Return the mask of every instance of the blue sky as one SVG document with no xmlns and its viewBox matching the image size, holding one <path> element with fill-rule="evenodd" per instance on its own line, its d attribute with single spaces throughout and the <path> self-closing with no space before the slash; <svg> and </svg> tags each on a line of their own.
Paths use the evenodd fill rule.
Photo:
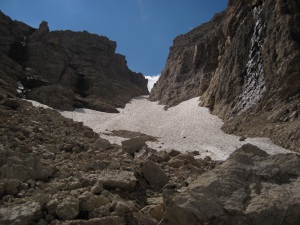
<svg viewBox="0 0 300 225">
<path fill-rule="evenodd" d="M 169 48 L 172 44 L 174 38 L 179 35 L 186 33 L 195 27 L 210 20 L 215 13 L 220 12 L 226 8 L 228 0 L 216 0 L 212 1 L 204 0 L 0 0 L 0 10 L 13 19 L 21 21 L 35 28 L 39 26 L 40 22 L 44 20 L 48 22 L 50 30 L 66 30 L 81 31 L 85 30 L 91 33 L 107 36 L 108 38 L 117 42 L 117 52 L 125 55 L 130 69 L 136 72 L 141 72 L 145 75 L 155 75 L 160 74 L 165 65 L 169 51 Z"/>
</svg>

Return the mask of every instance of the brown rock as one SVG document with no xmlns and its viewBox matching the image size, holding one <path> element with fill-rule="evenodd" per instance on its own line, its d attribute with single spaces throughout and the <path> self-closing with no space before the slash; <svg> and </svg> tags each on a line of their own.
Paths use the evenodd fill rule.
<svg viewBox="0 0 300 225">
<path fill-rule="evenodd" d="M 135 137 L 137 138 L 132 138 L 128 140 L 122 141 L 122 148 L 126 151 L 131 155 L 135 155 L 133 154 L 142 148 L 142 147 L 146 145 L 145 143 L 147 140 L 147 138 L 143 137 Z"/>
<path fill-rule="evenodd" d="M 154 162 L 147 160 L 147 161 L 143 163 L 142 169 L 142 173 L 145 178 L 149 183 L 151 186 L 156 187 L 162 187 L 167 183 L 169 179 L 162 169 L 156 164 Z"/>
<path fill-rule="evenodd" d="M 61 219 L 63 220 L 67 220 L 74 219 L 79 213 L 79 200 L 73 197 L 66 197 L 61 203 L 57 205 L 56 212 L 57 216 Z"/>
<path fill-rule="evenodd" d="M 28 93 L 28 97 L 41 102 L 52 107 L 63 110 L 71 110 L 77 106 L 109 112 L 118 112 L 117 107 L 122 107 L 134 97 L 148 94 L 147 81 L 141 73 L 132 72 L 127 66 L 125 56 L 115 53 L 116 43 L 103 36 L 83 32 L 61 31 L 50 31 L 47 22 L 43 21 L 40 25 L 39 29 L 32 28 L 23 23 L 11 20 L 0 11 L 0 19 L 1 23 L 0 28 L 1 39 L 0 54 L 0 82 L 3 87 L 3 96 L 13 96 L 17 95 L 16 88 L 16 83 L 19 79 L 25 88 L 24 92 Z M 24 70 L 21 68 L 29 68 L 33 71 Z M 28 89 L 33 89 L 29 94 Z"/>
<path fill-rule="evenodd" d="M 300 213 L 296 211 L 300 203 L 300 197 L 298 193 L 299 186 L 300 166 L 300 158 L 295 154 L 281 154 L 270 156 L 263 151 L 253 145 L 247 144 L 238 149 L 222 164 L 216 167 L 215 169 L 203 174 L 189 185 L 187 189 L 173 198 L 169 204 L 165 218 L 161 224 L 183 225 L 190 224 L 241 224 L 245 225 L 256 224 L 288 224 L 288 221 L 295 221 L 300 218 Z"/>
</svg>

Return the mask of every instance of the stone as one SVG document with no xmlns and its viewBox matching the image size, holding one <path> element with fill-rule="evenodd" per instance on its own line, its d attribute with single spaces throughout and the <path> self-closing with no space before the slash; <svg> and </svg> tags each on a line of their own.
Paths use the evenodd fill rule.
<svg viewBox="0 0 300 225">
<path fill-rule="evenodd" d="M 98 208 L 106 205 L 110 203 L 110 199 L 107 198 L 107 197 L 100 195 L 92 195 L 86 200 L 81 202 L 80 204 L 80 208 L 81 210 L 90 212 Z"/>
<path fill-rule="evenodd" d="M 143 163 L 142 169 L 142 173 L 145 178 L 149 183 L 151 186 L 156 187 L 162 187 L 167 183 L 169 179 L 167 175 L 164 172 L 158 165 L 151 161 L 147 160 L 147 161 Z"/>
<path fill-rule="evenodd" d="M 146 146 L 146 144 L 147 138 L 143 137 L 135 137 L 137 138 L 132 138 L 128 140 L 123 141 L 121 142 L 122 146 L 122 148 L 126 151 L 131 155 L 134 155 L 134 153 L 140 150 L 141 150 L 142 147 Z"/>
<path fill-rule="evenodd" d="M 102 191 L 104 191 L 103 184 L 99 181 L 97 181 L 91 189 L 91 193 L 96 194 L 101 194 Z"/>
<path fill-rule="evenodd" d="M 116 216 L 106 216 L 108 217 L 96 218 L 95 218 L 87 220 L 81 220 L 69 221 L 65 224 L 68 225 L 125 225 L 124 219 L 120 217 Z"/>
<path fill-rule="evenodd" d="M 102 138 L 98 138 L 94 144 L 94 146 L 98 149 L 103 150 L 107 150 L 113 147 L 111 143 L 107 140 Z"/>
<path fill-rule="evenodd" d="M 18 193 L 18 189 L 20 185 L 20 181 L 16 179 L 6 179 L 1 182 L 3 186 L 3 193 L 7 195 L 16 195 Z"/>
<path fill-rule="evenodd" d="M 179 168 L 184 165 L 185 165 L 185 164 L 184 160 L 181 160 L 177 158 L 173 158 L 169 160 L 166 164 L 171 167 L 175 168 Z"/>
<path fill-rule="evenodd" d="M 9 98 L 7 99 L 6 99 L 2 102 L 0 104 L 1 104 L 15 110 L 16 109 L 20 106 L 20 104 L 18 100 L 16 99 Z"/>
<path fill-rule="evenodd" d="M 49 201 L 46 205 L 47 210 L 48 214 L 52 215 L 53 216 L 57 215 L 56 214 L 56 210 L 58 205 L 59 205 L 59 201 L 57 199 L 53 199 Z"/>
<path fill-rule="evenodd" d="M 105 217 L 110 215 L 110 208 L 106 206 L 103 206 L 98 208 L 94 210 L 90 213 L 89 212 L 89 216 L 90 220 L 92 218 L 98 218 Z"/>
<path fill-rule="evenodd" d="M 14 205 L 10 205 L 0 206 L 0 224 L 5 225 L 17 224 L 24 225 L 28 225 L 33 224 L 33 223 L 42 219 L 42 209 L 41 205 L 37 202 L 25 202 L 27 203 L 23 203 Z"/>
<path fill-rule="evenodd" d="M 270 156 L 255 146 L 247 144 L 232 153 L 230 157 L 222 164 L 217 166 L 215 169 L 203 174 L 189 185 L 186 190 L 174 197 L 168 205 L 167 211 L 161 224 L 183 225 L 188 224 L 247 224 L 288 224 L 288 221 L 295 221 L 300 218 L 300 212 L 294 211 L 300 203 L 299 187 L 300 171 L 300 158 L 295 154 L 281 154 Z M 293 211 L 293 214 L 288 213 Z"/>
<path fill-rule="evenodd" d="M 134 173 L 129 171 L 113 170 L 109 171 L 109 170 L 98 175 L 98 181 L 103 184 L 103 187 L 107 189 L 115 189 L 120 188 L 118 189 L 129 191 L 133 191 L 135 187 L 137 179 L 136 178 L 134 175 Z"/>
<path fill-rule="evenodd" d="M 159 222 L 159 221 L 163 219 L 164 211 L 162 206 L 160 205 L 150 205 L 146 206 L 142 209 L 141 210 L 142 213 L 150 217 L 155 219 L 155 220 Z"/>
<path fill-rule="evenodd" d="M 76 198 L 72 197 L 68 197 L 64 199 L 63 200 L 60 204 L 58 204 L 56 209 L 56 213 L 59 218 L 63 220 L 70 220 L 76 218 L 79 213 L 79 200 Z"/>
</svg>

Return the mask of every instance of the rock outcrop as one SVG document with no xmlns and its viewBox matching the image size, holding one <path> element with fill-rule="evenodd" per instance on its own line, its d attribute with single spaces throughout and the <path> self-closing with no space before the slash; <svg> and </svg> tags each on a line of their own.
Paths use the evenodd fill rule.
<svg viewBox="0 0 300 225">
<path fill-rule="evenodd" d="M 224 163 L 213 170 L 204 174 L 190 184 L 187 190 L 175 197 L 170 203 L 164 219 L 159 225 L 167 225 L 212 224 L 216 225 L 223 224 L 241 225 L 264 224 L 298 224 L 300 219 L 300 197 L 299 193 L 300 183 L 300 157 L 295 154 L 269 156 L 263 151 L 254 146 L 248 144 L 235 151 Z"/>
<path fill-rule="evenodd" d="M 165 104 L 169 107 L 191 98 L 201 96 L 201 105 L 209 108 L 212 112 L 228 122 L 223 126 L 226 132 L 242 135 L 270 137 L 275 143 L 300 152 L 300 123 L 299 119 L 300 111 L 300 69 L 299 65 L 300 53 L 300 21 L 299 17 L 300 11 L 300 2 L 290 0 L 254 0 L 249 2 L 234 0 L 230 0 L 226 11 L 218 14 L 210 21 L 175 39 L 170 51 L 166 66 L 160 78 L 151 91 L 150 99 Z"/>
<path fill-rule="evenodd" d="M 0 11 L 0 84 L 5 92 L 0 95 L 18 96 L 17 90 L 17 82 L 25 88 L 18 91 L 29 98 L 50 106 L 57 109 L 67 110 L 71 110 L 75 107 L 84 107 L 107 112 L 117 112 L 116 107 L 123 107 L 133 97 L 148 94 L 147 81 L 141 73 L 136 73 L 128 69 L 126 60 L 124 56 L 116 53 L 116 43 L 103 36 L 100 36 L 86 32 L 58 31 L 50 31 L 46 22 L 42 22 L 37 30 L 20 22 L 11 20 Z"/>
</svg>

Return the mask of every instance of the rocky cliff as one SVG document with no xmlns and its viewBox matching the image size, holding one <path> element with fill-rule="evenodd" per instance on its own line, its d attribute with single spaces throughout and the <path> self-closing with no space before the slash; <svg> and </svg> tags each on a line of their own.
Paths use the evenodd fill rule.
<svg viewBox="0 0 300 225">
<path fill-rule="evenodd" d="M 244 1 L 230 0 L 227 9 L 223 12 L 214 16 L 212 20 L 175 39 L 170 51 L 166 66 L 159 80 L 151 92 L 150 99 L 165 104 L 169 107 L 177 104 L 192 97 L 201 96 L 201 106 L 209 107 L 212 113 L 216 114 L 226 121 L 223 129 L 228 132 L 242 135 L 270 137 L 273 141 L 287 148 L 299 151 L 300 141 L 300 123 L 299 119 L 300 103 L 300 19 L 300 2 L 292 0 L 260 0 Z"/>
<path fill-rule="evenodd" d="M 1 85 L 5 91 L 5 95 L 17 95 L 16 88 L 16 83 L 22 84 L 26 91 L 25 95 L 29 98 L 43 103 L 59 109 L 67 110 L 71 110 L 75 107 L 85 107 L 102 111 L 113 112 L 117 112 L 116 107 L 123 107 L 133 97 L 148 94 L 147 85 L 147 81 L 142 74 L 133 72 L 127 67 L 125 56 L 115 53 L 116 43 L 105 37 L 86 32 L 58 31 L 50 31 L 46 22 L 42 22 L 37 30 L 32 28 L 23 23 L 17 21 L 13 21 L 0 11 L 0 79 Z"/>
</svg>

